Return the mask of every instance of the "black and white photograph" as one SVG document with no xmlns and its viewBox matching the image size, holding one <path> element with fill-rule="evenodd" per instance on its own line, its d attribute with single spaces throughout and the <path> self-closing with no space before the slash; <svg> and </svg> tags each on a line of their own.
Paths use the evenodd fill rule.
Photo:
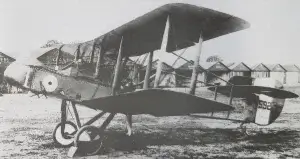
<svg viewBox="0 0 300 159">
<path fill-rule="evenodd" d="M 0 0 L 0 158 L 7 159 L 49 159 L 63 158 L 94 159 L 114 158 L 121 159 L 166 159 L 300 159 L 300 75 L 300 0 L 51 0 Z"/>
</svg>

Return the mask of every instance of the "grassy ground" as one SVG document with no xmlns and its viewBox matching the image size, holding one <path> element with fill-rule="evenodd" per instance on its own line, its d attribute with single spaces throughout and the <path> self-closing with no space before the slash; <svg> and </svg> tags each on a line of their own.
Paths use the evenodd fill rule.
<svg viewBox="0 0 300 159">
<path fill-rule="evenodd" d="M 286 102 L 283 112 L 276 122 L 271 125 L 265 127 L 261 127 L 253 124 L 247 125 L 251 136 L 245 138 L 237 129 L 239 124 L 228 121 L 224 121 L 208 119 L 200 119 L 187 116 L 177 117 L 163 117 L 157 118 L 147 115 L 142 115 L 134 116 L 133 121 L 134 134 L 130 137 L 126 136 L 124 115 L 117 115 L 105 133 L 107 138 L 105 141 L 106 148 L 104 152 L 96 156 L 90 157 L 85 156 L 81 158 L 290 158 L 300 158 L 300 99 L 294 99 Z M 52 130 L 59 121 L 60 100 L 30 97 L 25 95 L 5 95 L 0 98 L 0 158 L 66 158 L 67 148 L 61 148 L 54 144 L 52 140 Z M 86 121 L 98 112 L 87 109 L 83 107 L 79 107 L 82 122 Z M 298 88 L 288 88 L 295 92 L 300 92 Z M 203 93 L 200 95 L 210 97 L 209 93 Z M 239 113 L 232 113 L 233 117 L 238 117 Z M 97 124 L 101 124 L 101 120 Z"/>
</svg>

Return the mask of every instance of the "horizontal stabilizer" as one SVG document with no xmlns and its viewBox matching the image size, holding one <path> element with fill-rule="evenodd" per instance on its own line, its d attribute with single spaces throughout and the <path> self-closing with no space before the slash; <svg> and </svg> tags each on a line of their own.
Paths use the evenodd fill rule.
<svg viewBox="0 0 300 159">
<path fill-rule="evenodd" d="M 240 85 L 235 85 L 237 86 L 233 86 L 233 93 L 233 97 L 241 98 L 245 98 L 249 96 L 251 94 L 262 94 L 266 95 L 270 97 L 282 99 L 289 98 L 297 98 L 298 96 L 297 94 L 284 90 L 274 88 L 259 86 Z M 217 88 L 217 92 L 227 96 L 230 96 L 231 88 L 232 86 L 218 86 Z M 214 92 L 216 87 L 209 87 L 208 89 Z"/>
<path fill-rule="evenodd" d="M 78 104 L 84 105 L 90 108 L 109 112 L 129 114 L 148 114 L 156 116 L 166 116 L 187 115 L 191 113 L 203 113 L 233 110 L 233 107 L 225 104 L 203 98 L 188 94 L 166 90 L 154 89 L 149 89 L 128 93 L 120 94 L 115 96 L 111 96 L 95 99 L 78 102 Z"/>
</svg>

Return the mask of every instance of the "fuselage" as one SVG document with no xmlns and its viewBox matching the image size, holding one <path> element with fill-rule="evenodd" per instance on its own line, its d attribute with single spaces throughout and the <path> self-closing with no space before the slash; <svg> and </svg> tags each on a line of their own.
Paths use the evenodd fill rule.
<svg viewBox="0 0 300 159">
<path fill-rule="evenodd" d="M 16 61 L 11 64 L 7 68 L 4 73 L 4 77 L 6 81 L 10 84 L 32 92 L 38 94 L 44 94 L 58 98 L 73 101 L 81 101 L 93 99 L 112 95 L 112 91 L 111 86 L 103 83 L 98 80 L 95 80 L 91 78 L 80 76 L 75 77 L 66 75 L 58 71 L 52 70 L 42 66 L 32 66 L 21 64 Z M 251 102 L 245 105 L 245 110 L 246 114 L 244 120 L 250 119 L 250 121 L 259 125 L 268 125 L 272 123 L 277 119 L 280 114 L 282 110 L 284 105 L 285 99 L 280 99 L 274 98 L 264 95 L 253 95 L 259 98 L 255 100 L 248 100 Z M 272 87 L 272 81 L 268 80 L 258 80 L 252 84 L 263 86 L 266 84 L 270 87 Z M 279 84 L 275 82 L 277 85 Z"/>
<path fill-rule="evenodd" d="M 87 100 L 95 98 L 103 97 L 111 95 L 112 91 L 110 85 L 105 84 L 91 78 L 83 77 L 76 77 L 65 75 L 54 70 L 52 70 L 42 66 L 29 66 L 16 62 L 11 63 L 6 69 L 4 73 L 4 77 L 6 81 L 10 84 L 33 92 L 38 94 L 47 93 L 47 95 L 53 96 L 64 99 L 71 100 L 81 101 L 82 100 Z"/>
</svg>

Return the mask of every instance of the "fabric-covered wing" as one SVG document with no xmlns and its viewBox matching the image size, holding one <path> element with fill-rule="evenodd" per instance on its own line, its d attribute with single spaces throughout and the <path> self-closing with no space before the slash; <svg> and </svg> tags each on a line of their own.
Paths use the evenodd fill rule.
<svg viewBox="0 0 300 159">
<path fill-rule="evenodd" d="M 115 96 L 111 96 L 90 100 L 83 101 L 77 103 L 93 109 L 98 109 L 103 111 L 120 113 L 129 114 L 150 114 L 156 116 L 165 116 L 186 115 L 190 113 L 202 113 L 233 110 L 231 106 L 221 103 L 202 98 L 195 96 L 183 93 L 165 90 L 155 89 L 150 89 L 148 90 L 143 90 L 124 94 L 120 94 Z"/>
<path fill-rule="evenodd" d="M 90 56 L 94 43 L 96 48 L 102 48 L 106 54 L 116 55 L 118 52 L 121 39 L 123 36 L 123 52 L 125 56 L 136 56 L 156 50 L 160 50 L 166 25 L 169 24 L 166 52 L 171 52 L 192 46 L 199 41 L 200 34 L 202 34 L 204 41 L 212 39 L 217 37 L 244 29 L 250 27 L 249 23 L 239 18 L 220 12 L 209 9 L 188 4 L 175 3 L 173 4 L 167 4 L 129 22 L 93 40 L 82 43 L 65 45 L 62 49 L 62 51 L 74 54 L 80 44 L 80 56 Z M 166 23 L 168 19 L 170 23 Z"/>
<path fill-rule="evenodd" d="M 240 85 L 236 86 L 234 86 L 233 91 L 233 97 L 241 98 L 245 98 L 250 94 L 256 93 L 254 94 L 262 94 L 267 95 L 271 97 L 283 99 L 288 98 L 297 98 L 298 96 L 297 94 L 287 91 L 279 89 L 267 87 L 259 86 Z M 230 96 L 231 86 L 218 86 L 217 88 L 217 92 L 227 96 Z M 215 87 L 209 87 L 208 89 L 212 91 L 215 91 Z"/>
<path fill-rule="evenodd" d="M 56 59 L 58 55 L 59 50 L 58 50 L 60 46 L 58 48 L 58 46 L 56 47 L 51 47 L 43 49 L 36 50 L 36 52 L 40 51 L 39 55 L 37 59 L 44 64 L 49 65 L 54 65 L 56 63 Z M 62 64 L 67 64 L 73 61 L 75 57 L 74 54 L 74 53 L 76 50 L 67 50 L 71 48 L 67 46 L 69 45 L 65 45 L 61 50 L 62 50 L 60 57 L 61 56 L 59 63 Z M 49 49 L 47 50 L 45 52 L 45 49 Z M 73 48 L 75 49 L 75 47 Z"/>
<path fill-rule="evenodd" d="M 143 54 L 151 51 L 160 49 L 168 17 L 169 19 L 169 30 L 168 37 L 167 52 L 179 50 L 193 45 L 199 41 L 200 33 L 202 33 L 204 41 L 237 31 L 244 29 L 249 27 L 249 23 L 239 18 L 223 13 L 209 9 L 188 4 L 174 3 L 176 4 L 168 4 L 158 8 L 138 18 L 95 39 L 97 44 L 103 46 L 107 50 L 118 50 L 122 35 L 124 39 L 124 54 L 128 56 L 134 56 Z"/>
</svg>

